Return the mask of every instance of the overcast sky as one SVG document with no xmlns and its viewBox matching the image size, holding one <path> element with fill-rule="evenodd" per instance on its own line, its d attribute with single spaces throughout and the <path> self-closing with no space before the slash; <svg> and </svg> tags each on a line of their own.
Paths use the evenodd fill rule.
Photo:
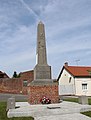
<svg viewBox="0 0 91 120">
<path fill-rule="evenodd" d="M 17 70 L 17 73 L 33 69 L 36 63 L 36 51 L 37 29 L 37 25 L 40 20 L 45 24 L 46 37 L 47 53 L 48 64 L 52 66 L 52 72 L 53 78 L 57 78 L 58 75 L 61 69 L 65 62 L 68 62 L 70 66 L 71 65 L 78 65 L 91 66 L 91 0 L 0 0 L 0 70 L 7 73 L 8 75 L 12 76 L 13 72 Z"/>
</svg>

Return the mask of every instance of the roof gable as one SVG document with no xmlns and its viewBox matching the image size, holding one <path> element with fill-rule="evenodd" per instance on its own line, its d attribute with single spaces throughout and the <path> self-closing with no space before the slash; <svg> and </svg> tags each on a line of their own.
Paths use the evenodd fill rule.
<svg viewBox="0 0 91 120">
<path fill-rule="evenodd" d="M 0 71 L 0 78 L 9 78 L 9 76 L 4 72 Z"/>
<path fill-rule="evenodd" d="M 65 65 L 65 69 L 69 72 L 74 76 L 76 77 L 77 76 L 84 76 L 82 77 L 86 76 L 90 76 L 91 74 L 91 67 L 82 67 L 74 66 L 70 66 L 66 67 Z"/>
<path fill-rule="evenodd" d="M 77 77 L 91 77 L 91 67 L 87 67 L 79 66 L 63 66 L 63 67 L 59 75 L 57 80 L 59 80 L 60 77 L 64 69 L 66 69 L 72 76 Z"/>
</svg>

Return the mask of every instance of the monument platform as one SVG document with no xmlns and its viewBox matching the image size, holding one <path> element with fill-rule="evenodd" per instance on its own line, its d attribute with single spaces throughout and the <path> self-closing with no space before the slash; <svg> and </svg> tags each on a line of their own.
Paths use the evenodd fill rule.
<svg viewBox="0 0 91 120">
<path fill-rule="evenodd" d="M 58 103 L 59 102 L 58 87 L 58 83 L 48 80 L 39 80 L 41 81 L 37 80 L 39 81 L 34 81 L 29 84 L 28 89 L 28 102 L 31 104 L 41 104 L 41 101 L 40 101 L 44 96 L 50 99 L 51 101 L 51 103 Z"/>
<path fill-rule="evenodd" d="M 34 117 L 34 120 L 91 120 L 91 118 L 87 116 L 80 114 L 80 112 L 91 111 L 91 105 L 83 105 L 76 103 L 72 102 L 68 102 L 64 101 L 61 103 L 54 104 L 44 105 L 39 104 L 37 105 L 31 105 L 27 102 L 16 102 L 16 105 L 17 109 L 10 109 L 7 114 L 7 115 L 9 118 L 16 117 L 27 117 L 31 116 Z M 48 107 L 59 107 L 61 108 L 53 109 L 48 109 Z"/>
</svg>

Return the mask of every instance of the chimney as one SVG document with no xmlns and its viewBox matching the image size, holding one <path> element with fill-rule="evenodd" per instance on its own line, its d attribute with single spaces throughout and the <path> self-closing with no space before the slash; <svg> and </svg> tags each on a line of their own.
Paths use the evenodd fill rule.
<svg viewBox="0 0 91 120">
<path fill-rule="evenodd" d="M 68 62 L 65 62 L 64 65 L 66 67 L 68 67 Z"/>
</svg>

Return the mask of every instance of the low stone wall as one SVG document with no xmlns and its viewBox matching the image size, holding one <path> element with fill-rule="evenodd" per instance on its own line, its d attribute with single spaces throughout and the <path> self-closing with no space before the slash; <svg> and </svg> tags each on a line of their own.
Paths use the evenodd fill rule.
<svg viewBox="0 0 91 120">
<path fill-rule="evenodd" d="M 51 100 L 51 103 L 58 103 L 59 101 L 58 88 L 58 84 L 52 84 L 50 85 L 30 85 L 28 88 L 28 102 L 31 104 L 40 104 L 41 103 L 40 100 L 45 96 Z"/>
</svg>

